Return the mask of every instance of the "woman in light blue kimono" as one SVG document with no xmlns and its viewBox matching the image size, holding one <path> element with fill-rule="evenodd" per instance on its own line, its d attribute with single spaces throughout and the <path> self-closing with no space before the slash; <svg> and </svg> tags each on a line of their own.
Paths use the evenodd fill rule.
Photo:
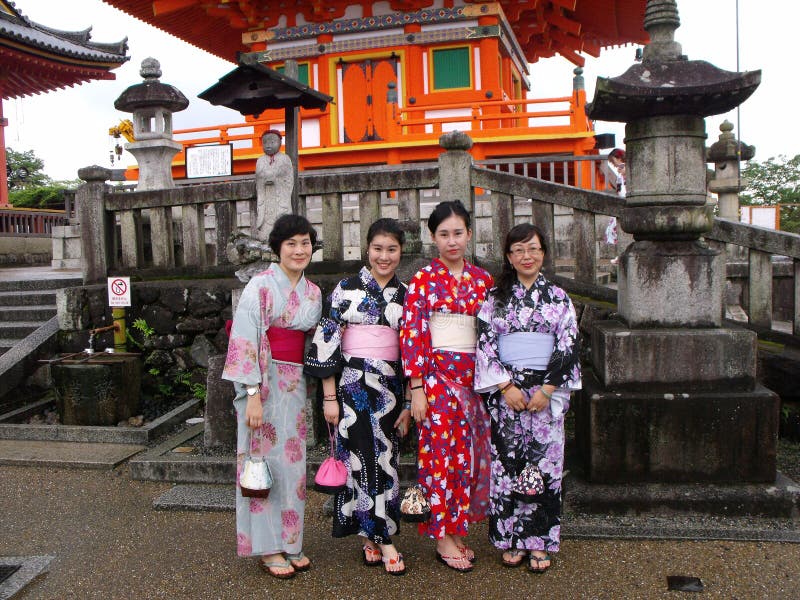
<svg viewBox="0 0 800 600">
<path fill-rule="evenodd" d="M 505 240 L 502 272 L 478 314 L 478 339 L 476 357 L 475 390 L 488 394 L 487 405 L 491 421 L 490 540 L 502 553 L 502 563 L 509 567 L 519 566 L 528 556 L 528 571 L 542 573 L 550 567 L 550 553 L 558 552 L 560 544 L 561 487 L 564 455 L 564 415 L 568 407 L 570 391 L 582 387 L 578 350 L 578 327 L 574 307 L 564 290 L 547 280 L 540 272 L 547 250 L 542 232 L 532 224 L 520 224 L 511 229 Z"/>
<path fill-rule="evenodd" d="M 321 315 L 321 294 L 318 287 L 304 278 L 303 272 L 310 261 L 317 233 L 305 218 L 297 215 L 284 215 L 277 219 L 269 238 L 270 247 L 280 258 L 279 262 L 250 280 L 244 290 L 234 316 L 223 378 L 234 382 L 236 391 L 235 405 L 237 420 L 237 478 L 236 501 L 237 550 L 239 556 L 259 556 L 261 568 L 273 576 L 284 580 L 310 568 L 311 563 L 302 551 L 304 511 L 306 496 L 306 387 L 303 371 L 303 360 L 307 333 L 313 331 Z M 268 498 L 242 497 L 238 484 L 243 459 L 248 454 L 266 457 L 274 479 Z"/>
</svg>

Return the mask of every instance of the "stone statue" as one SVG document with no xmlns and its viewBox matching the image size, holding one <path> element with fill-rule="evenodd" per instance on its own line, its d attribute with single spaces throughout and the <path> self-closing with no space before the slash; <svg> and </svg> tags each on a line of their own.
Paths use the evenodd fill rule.
<svg viewBox="0 0 800 600">
<path fill-rule="evenodd" d="M 279 152 L 283 136 L 277 130 L 269 130 L 262 135 L 261 141 L 265 154 L 259 158 L 256 164 L 255 179 L 257 202 L 256 225 L 256 239 L 266 241 L 269 234 L 277 217 L 283 214 L 292 212 L 291 202 L 294 179 L 294 166 L 290 158 L 286 154 Z"/>
</svg>

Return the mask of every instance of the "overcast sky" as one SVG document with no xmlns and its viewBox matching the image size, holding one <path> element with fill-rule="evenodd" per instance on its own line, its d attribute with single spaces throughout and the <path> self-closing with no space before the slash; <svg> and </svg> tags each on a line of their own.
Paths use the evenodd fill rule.
<svg viewBox="0 0 800 600">
<path fill-rule="evenodd" d="M 115 81 L 96 81 L 42 95 L 4 101 L 4 112 L 10 123 L 5 131 L 6 145 L 18 150 L 33 149 L 45 162 L 45 173 L 56 179 L 74 179 L 79 167 L 95 164 L 109 167 L 109 152 L 112 146 L 107 129 L 130 115 L 114 110 L 113 102 L 127 86 L 140 82 L 139 69 L 142 60 L 150 55 L 161 61 L 162 81 L 178 87 L 190 101 L 190 107 L 174 116 L 174 129 L 243 121 L 239 113 L 209 104 L 195 96 L 235 66 L 210 55 L 109 7 L 100 0 L 14 0 L 15 7 L 35 22 L 64 30 L 81 30 L 91 25 L 94 42 L 114 42 L 128 36 L 130 61 L 116 71 Z M 741 136 L 744 142 L 756 146 L 756 161 L 782 154 L 790 156 L 800 153 L 800 130 L 795 113 L 798 98 L 795 93 L 797 61 L 790 50 L 800 18 L 800 2 L 773 0 L 739 0 L 739 70 L 762 69 L 762 84 L 740 110 Z M 736 70 L 736 0 L 677 0 L 682 23 L 675 36 L 690 59 L 705 60 L 727 70 Z M 570 92 L 574 65 L 558 57 L 530 65 L 534 97 L 562 96 Z M 584 74 L 589 98 L 593 95 L 596 77 L 618 77 L 633 63 L 634 47 L 607 49 L 598 60 L 588 56 Z M 710 142 L 716 141 L 722 119 L 727 118 L 737 125 L 736 111 L 730 114 L 706 119 Z M 617 133 L 617 145 L 622 145 L 624 127 L 618 124 L 596 123 L 596 131 Z M 122 163 L 133 163 L 135 159 L 125 152 Z"/>
</svg>

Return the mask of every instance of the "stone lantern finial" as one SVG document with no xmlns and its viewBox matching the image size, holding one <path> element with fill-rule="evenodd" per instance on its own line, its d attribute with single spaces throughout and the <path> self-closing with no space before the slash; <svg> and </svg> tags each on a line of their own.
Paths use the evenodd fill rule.
<svg viewBox="0 0 800 600">
<path fill-rule="evenodd" d="M 574 76 L 573 81 L 573 91 L 584 90 L 585 88 L 585 83 L 583 75 L 584 70 L 580 67 L 576 67 L 573 71 Z"/>
<path fill-rule="evenodd" d="M 682 47 L 674 38 L 675 31 L 680 25 L 676 0 L 649 0 L 645 11 L 644 26 L 650 37 L 650 42 L 645 48 L 643 54 L 643 61 L 656 60 L 668 61 L 681 59 Z"/>
<path fill-rule="evenodd" d="M 161 77 L 162 73 L 159 61 L 151 56 L 142 61 L 140 69 L 140 76 L 146 81 L 154 79 L 157 80 Z"/>
</svg>

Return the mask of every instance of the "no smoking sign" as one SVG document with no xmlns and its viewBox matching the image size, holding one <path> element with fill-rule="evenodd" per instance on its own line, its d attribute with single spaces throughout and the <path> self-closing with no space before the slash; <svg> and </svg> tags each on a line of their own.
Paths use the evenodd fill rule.
<svg viewBox="0 0 800 600">
<path fill-rule="evenodd" d="M 110 307 L 126 307 L 131 306 L 130 277 L 108 277 L 108 298 Z"/>
</svg>

